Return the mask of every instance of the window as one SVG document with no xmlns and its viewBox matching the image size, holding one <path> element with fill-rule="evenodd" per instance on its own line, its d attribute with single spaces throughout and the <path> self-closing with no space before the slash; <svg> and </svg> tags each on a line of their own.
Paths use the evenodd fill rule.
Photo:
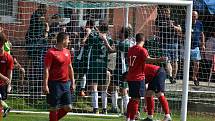
<svg viewBox="0 0 215 121">
<path fill-rule="evenodd" d="M 17 11 L 18 5 L 18 0 L 1 0 L 0 3 L 0 23 L 8 23 L 15 22 L 16 18 Z"/>
</svg>

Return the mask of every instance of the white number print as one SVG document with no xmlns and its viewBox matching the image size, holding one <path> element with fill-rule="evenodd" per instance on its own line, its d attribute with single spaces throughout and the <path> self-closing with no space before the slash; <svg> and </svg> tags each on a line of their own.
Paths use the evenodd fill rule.
<svg viewBox="0 0 215 121">
<path fill-rule="evenodd" d="M 135 60 L 136 60 L 136 56 L 130 56 L 129 59 L 129 66 L 132 66 L 130 67 L 134 66 Z"/>
</svg>

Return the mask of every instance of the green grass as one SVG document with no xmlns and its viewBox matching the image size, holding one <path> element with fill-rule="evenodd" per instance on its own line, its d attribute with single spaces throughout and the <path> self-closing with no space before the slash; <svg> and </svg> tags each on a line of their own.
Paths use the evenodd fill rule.
<svg viewBox="0 0 215 121">
<path fill-rule="evenodd" d="M 11 113 L 7 116 L 9 117 L 4 118 L 3 121 L 48 121 L 48 114 L 35 114 L 17 113 Z M 123 117 L 117 117 L 119 118 L 113 117 L 104 117 L 86 116 L 78 116 L 70 115 L 65 117 L 60 121 L 123 121 L 126 119 Z M 214 115 L 212 116 L 207 115 L 207 117 L 204 113 L 204 115 L 195 114 L 191 114 L 189 115 L 188 116 L 187 121 L 214 121 Z M 173 121 L 180 121 L 180 115 L 173 115 Z M 160 117 L 160 115 L 156 115 L 156 117 Z"/>
</svg>

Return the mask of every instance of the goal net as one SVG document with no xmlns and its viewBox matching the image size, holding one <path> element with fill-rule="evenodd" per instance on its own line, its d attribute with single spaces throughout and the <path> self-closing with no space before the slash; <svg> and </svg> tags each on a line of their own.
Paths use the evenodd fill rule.
<svg viewBox="0 0 215 121">
<path fill-rule="evenodd" d="M 53 47 L 56 43 L 56 34 L 62 31 L 69 33 L 71 42 L 68 48 L 74 55 L 73 64 L 76 82 L 76 90 L 71 98 L 73 99 L 73 112 L 77 113 L 92 114 L 95 107 L 99 109 L 100 113 L 106 114 L 102 109 L 106 108 L 107 114 L 116 115 L 124 114 L 125 108 L 124 100 L 125 95 L 121 90 L 125 88 L 124 82 L 121 82 L 122 74 L 126 71 L 126 67 L 116 67 L 124 62 L 122 58 L 122 54 L 126 57 L 126 53 L 131 46 L 135 43 L 135 34 L 139 33 L 143 33 L 147 40 L 145 46 L 149 52 L 150 57 L 160 57 L 165 56 L 169 59 L 164 63 L 157 63 L 155 64 L 165 68 L 168 75 L 165 84 L 165 95 L 168 101 L 173 120 L 180 116 L 182 108 L 187 108 L 188 116 L 200 117 L 214 116 L 215 83 L 213 79 L 214 65 L 214 44 L 215 32 L 214 25 L 215 21 L 214 16 L 214 3 L 205 3 L 200 0 L 194 0 L 193 8 L 198 15 L 198 19 L 202 26 L 192 23 L 192 30 L 189 29 L 192 19 L 186 19 L 189 12 L 190 1 L 158 2 L 151 0 L 144 2 L 137 0 L 136 3 L 128 0 L 124 0 L 108 2 L 104 0 L 91 0 L 86 1 L 76 0 L 72 1 L 68 0 L 0 0 L 0 26 L 9 39 L 12 44 L 10 50 L 13 57 L 19 62 L 21 66 L 15 64 L 15 68 L 13 71 L 12 90 L 6 101 L 15 111 L 48 111 L 48 105 L 46 102 L 46 97 L 42 92 L 43 70 L 43 63 L 44 55 L 49 47 Z M 155 119 L 160 119 L 163 111 L 158 99 L 155 97 Z M 107 36 L 109 44 L 116 51 L 112 52 L 106 48 L 99 37 L 100 32 Z M 144 97 L 140 106 L 141 117 L 147 117 L 144 111 L 145 105 Z M 92 82 L 99 84 L 98 91 L 92 91 Z M 205 44 L 206 48 L 203 52 L 201 37 L 204 32 Z M 88 28 L 92 29 L 91 33 L 83 45 L 83 40 L 86 36 Z M 122 40 L 126 46 L 119 46 Z M 20 67 L 26 69 L 24 74 Z M 117 106 L 117 110 L 113 109 L 113 105 Z M 94 96 L 98 97 L 97 102 L 93 97 Z M 197 58 L 196 53 L 202 54 Z M 190 63 L 190 71 L 186 72 L 189 66 Z M 192 55 L 190 60 L 187 55 Z M 190 39 L 191 44 L 186 41 Z M 188 47 L 192 50 L 190 54 Z M 98 38 L 92 41 L 91 38 Z M 189 91 L 188 99 L 186 96 Z M 91 25 L 93 21 L 95 25 Z M 191 31 L 191 39 L 189 33 Z M 199 38 L 196 42 L 196 37 Z"/>
</svg>

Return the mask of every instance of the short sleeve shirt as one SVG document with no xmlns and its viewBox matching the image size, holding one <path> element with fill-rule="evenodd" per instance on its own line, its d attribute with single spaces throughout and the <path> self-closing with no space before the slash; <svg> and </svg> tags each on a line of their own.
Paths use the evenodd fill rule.
<svg viewBox="0 0 215 121">
<path fill-rule="evenodd" d="M 14 66 L 13 58 L 12 57 L 9 53 L 5 52 L 4 51 L 3 55 L 0 55 L 0 73 L 5 76 L 8 77 L 7 73 L 9 70 L 13 70 Z M 0 86 L 4 84 L 4 81 L 0 79 Z"/>
<path fill-rule="evenodd" d="M 191 44 L 192 49 L 193 49 L 200 46 L 200 40 L 201 34 L 203 31 L 203 26 L 202 22 L 197 20 L 195 24 L 192 25 L 192 35 L 191 39 L 192 39 L 191 43 L 192 45 Z"/>
<path fill-rule="evenodd" d="M 141 81 L 145 79 L 144 69 L 146 57 L 147 58 L 149 57 L 147 49 L 146 49 L 143 47 L 141 47 L 137 45 L 136 45 L 132 47 L 128 50 L 128 59 L 127 57 L 128 61 L 129 67 L 127 78 L 127 81 Z"/>
<path fill-rule="evenodd" d="M 45 56 L 44 65 L 46 67 L 50 67 L 49 72 L 49 79 L 47 80 L 52 81 L 60 81 L 65 82 L 69 80 L 69 71 L 68 69 L 70 63 L 71 65 L 71 60 L 73 60 L 73 56 L 72 54 L 72 58 L 69 50 L 64 48 L 63 50 L 59 50 L 55 48 L 52 48 L 48 50 Z"/>
</svg>

